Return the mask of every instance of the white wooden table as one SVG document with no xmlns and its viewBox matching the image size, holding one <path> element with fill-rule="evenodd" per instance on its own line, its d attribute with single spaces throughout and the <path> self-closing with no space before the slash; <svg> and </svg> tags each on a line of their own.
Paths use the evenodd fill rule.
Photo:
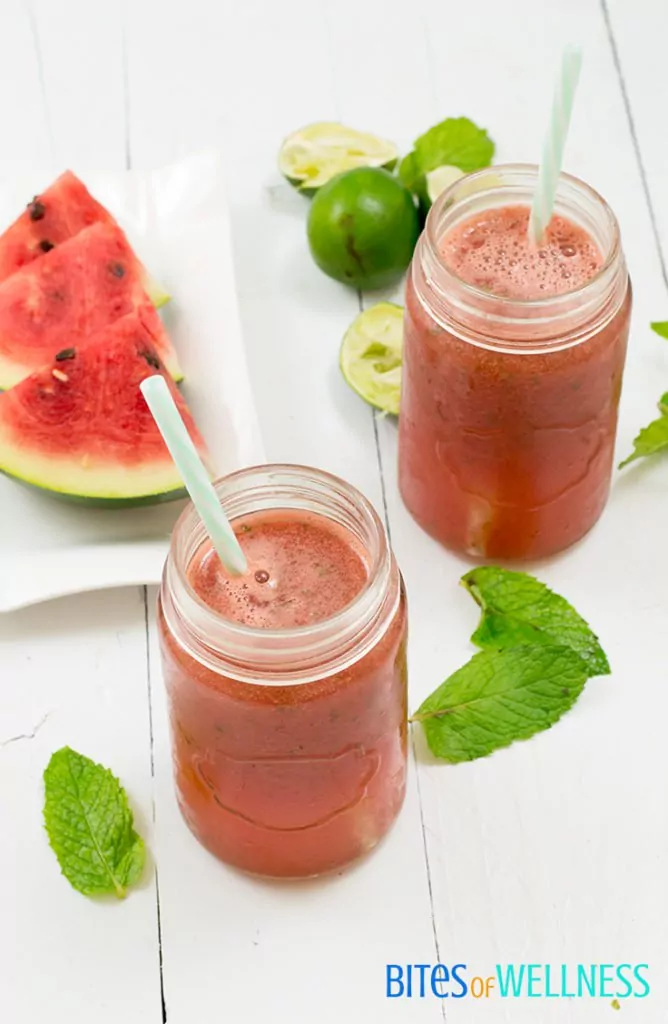
<svg viewBox="0 0 668 1024">
<path fill-rule="evenodd" d="M 165 710 L 155 640 L 153 591 L 116 591 L 68 599 L 0 618 L 0 1020 L 9 1024 L 208 1024 L 432 1022 L 608 1022 L 617 1019 L 608 1000 L 385 1000 L 385 963 L 467 963 L 470 974 L 491 975 L 497 962 L 569 963 L 648 962 L 652 996 L 623 1004 L 619 1021 L 663 1024 L 668 1018 L 668 859 L 666 510 L 668 466 L 664 464 L 617 482 L 604 520 L 583 545 L 539 570 L 597 625 L 615 670 L 612 678 L 592 681 L 575 710 L 550 732 L 481 761 L 453 768 L 428 763 L 418 741 L 405 808 L 389 840 L 366 863 L 332 881 L 302 885 L 262 884 L 228 870 L 199 848 L 180 821 L 172 791 Z M 0 4 L 0 173 L 20 161 L 113 169 L 161 164 L 215 142 L 226 148 L 242 325 L 269 459 L 311 463 L 347 477 L 385 511 L 411 600 L 411 707 L 468 657 L 475 607 L 456 584 L 465 564 L 424 537 L 400 505 L 395 478 L 396 424 L 377 418 L 344 386 L 336 366 L 339 338 L 359 307 L 357 295 L 321 276 L 305 252 L 305 203 L 281 184 L 274 162 L 282 136 L 311 120 L 339 119 L 394 139 L 406 150 L 416 135 L 445 116 L 464 114 L 487 126 L 498 144 L 498 160 L 536 160 L 560 49 L 567 40 L 583 43 L 585 63 L 568 152 L 567 168 L 600 189 L 619 215 L 637 299 L 621 422 L 620 452 L 668 385 L 668 351 L 648 330 L 649 319 L 668 318 L 668 140 L 665 57 L 668 46 L 668 7 L 663 0 L 475 0 L 242 0 L 3 0 Z M 66 743 L 111 766 L 127 787 L 156 865 L 145 885 L 120 905 L 86 901 L 62 881 L 41 829 L 42 772 L 51 752 Z"/>
</svg>

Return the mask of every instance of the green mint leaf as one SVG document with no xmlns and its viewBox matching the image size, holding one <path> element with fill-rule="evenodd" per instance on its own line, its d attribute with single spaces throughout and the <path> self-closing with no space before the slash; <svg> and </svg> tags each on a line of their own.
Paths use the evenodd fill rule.
<svg viewBox="0 0 668 1024">
<path fill-rule="evenodd" d="M 431 204 L 428 192 L 426 174 L 444 166 L 456 167 L 466 173 L 489 166 L 493 158 L 495 147 L 485 130 L 479 128 L 469 119 L 462 117 L 447 119 L 430 129 L 416 140 L 414 150 L 408 153 L 400 163 L 398 174 L 404 186 L 415 194 L 419 201 L 421 211 L 425 216 Z"/>
<path fill-rule="evenodd" d="M 525 646 L 480 652 L 442 684 L 421 706 L 411 720 L 421 722 L 432 754 L 450 763 L 467 761 L 482 757 L 517 740 L 526 739 L 551 726 L 576 702 L 590 674 L 586 663 L 571 647 L 553 645 Z"/>
<path fill-rule="evenodd" d="M 651 322 L 650 325 L 651 329 L 657 334 L 662 337 L 668 339 L 668 320 L 663 322 Z"/>
<path fill-rule="evenodd" d="M 493 159 L 495 146 L 485 130 L 478 127 L 466 117 L 447 119 L 433 127 L 417 139 L 414 146 L 415 163 L 422 175 L 444 165 L 455 166 L 467 173 L 489 166 Z"/>
<path fill-rule="evenodd" d="M 553 592 L 543 583 L 526 573 L 509 571 L 495 566 L 480 566 L 462 576 L 462 583 L 482 609 L 481 620 L 471 639 L 473 643 L 484 649 L 508 648 L 523 644 L 542 644 L 570 647 L 586 664 L 589 676 L 610 674 L 609 664 L 596 636 L 586 622 L 564 598 Z"/>
<path fill-rule="evenodd" d="M 420 170 L 415 152 L 411 150 L 402 160 L 398 169 L 398 175 L 403 185 L 410 191 L 415 192 L 423 176 Z"/>
<path fill-rule="evenodd" d="M 640 430 L 633 443 L 634 449 L 632 453 L 618 465 L 620 469 L 641 458 L 656 454 L 668 448 L 668 393 L 663 395 L 659 403 L 659 408 L 662 414 L 660 418 L 656 419 Z"/>
<path fill-rule="evenodd" d="M 63 874 L 74 888 L 88 896 L 112 893 L 121 899 L 125 896 L 127 888 L 138 880 L 142 872 L 145 859 L 145 845 L 133 828 L 133 818 L 125 792 L 119 782 L 109 770 L 65 746 L 53 754 L 44 773 L 45 792 L 44 821 L 50 844 L 59 862 Z"/>
</svg>

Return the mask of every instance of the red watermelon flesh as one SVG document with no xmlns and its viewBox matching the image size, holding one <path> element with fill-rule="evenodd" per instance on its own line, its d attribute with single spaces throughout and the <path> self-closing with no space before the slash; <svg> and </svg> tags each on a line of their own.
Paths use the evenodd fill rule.
<svg viewBox="0 0 668 1024">
<path fill-rule="evenodd" d="M 135 311 L 112 324 L 81 347 L 64 348 L 49 364 L 0 396 L 0 470 L 34 486 L 95 505 L 129 505 L 153 503 L 183 497 L 183 484 L 138 386 L 147 377 L 158 373 L 165 377 L 194 443 L 206 461 L 206 448 L 184 400 L 172 382 L 162 362 L 152 333 L 140 314 Z"/>
<path fill-rule="evenodd" d="M 120 229 L 114 225 L 98 223 L 86 229 L 6 279 L 0 286 L 0 390 L 11 387 L 51 360 L 58 350 L 71 347 L 83 348 L 87 343 L 86 339 L 119 318 L 150 302 L 145 290 L 145 272 Z M 177 357 L 164 329 L 156 339 L 160 354 L 169 372 L 177 379 L 181 378 Z"/>
<path fill-rule="evenodd" d="M 47 189 L 32 200 L 24 211 L 0 237 L 0 282 L 23 266 L 42 256 L 54 247 L 67 241 L 81 231 L 97 222 L 115 225 L 115 221 L 109 212 L 93 198 L 84 185 L 71 171 L 66 171 Z"/>
</svg>

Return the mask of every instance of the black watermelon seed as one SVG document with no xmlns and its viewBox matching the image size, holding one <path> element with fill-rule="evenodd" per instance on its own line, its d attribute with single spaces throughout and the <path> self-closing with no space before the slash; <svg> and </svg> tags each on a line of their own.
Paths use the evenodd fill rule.
<svg viewBox="0 0 668 1024">
<path fill-rule="evenodd" d="M 122 278 L 125 273 L 125 268 L 121 263 L 117 262 L 110 264 L 109 268 L 111 272 L 114 276 L 118 278 Z"/>
<path fill-rule="evenodd" d="M 40 200 L 38 196 L 35 196 L 32 202 L 28 204 L 29 216 L 31 221 L 37 221 L 42 219 L 45 215 L 45 206 Z"/>
<path fill-rule="evenodd" d="M 139 351 L 139 355 L 144 358 L 148 365 L 156 369 L 160 369 L 160 363 L 155 353 L 148 349 L 144 349 Z"/>
<path fill-rule="evenodd" d="M 73 347 L 62 350 L 56 354 L 55 359 L 57 361 L 64 361 L 76 358 L 76 349 Z"/>
<path fill-rule="evenodd" d="M 55 247 L 54 243 L 53 243 L 46 239 L 44 239 L 39 242 L 38 247 L 42 252 L 47 253 Z"/>
</svg>

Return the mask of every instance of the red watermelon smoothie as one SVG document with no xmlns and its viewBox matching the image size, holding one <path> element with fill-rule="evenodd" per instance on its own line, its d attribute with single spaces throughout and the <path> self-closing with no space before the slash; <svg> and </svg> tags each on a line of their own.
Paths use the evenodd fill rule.
<svg viewBox="0 0 668 1024">
<path fill-rule="evenodd" d="M 338 869 L 372 849 L 394 821 L 404 798 L 406 763 L 406 610 L 401 578 L 377 515 L 364 497 L 342 481 L 318 471 L 278 466 L 240 472 L 216 484 L 249 565 L 244 577 L 230 577 L 212 549 L 193 510 L 187 510 L 176 528 L 162 584 L 159 613 L 164 675 L 169 700 L 176 788 L 182 815 L 198 839 L 223 861 L 250 872 L 273 877 L 305 877 Z"/>
<path fill-rule="evenodd" d="M 445 193 L 432 208 L 414 256 L 406 296 L 403 381 L 399 436 L 399 481 L 404 502 L 420 524 L 445 545 L 473 557 L 532 560 L 562 550 L 581 538 L 599 518 L 608 497 L 631 306 L 631 293 L 616 220 L 604 200 L 580 180 L 562 174 L 553 221 L 539 247 L 528 241 L 527 225 L 537 169 L 517 164 L 468 175 Z"/>
</svg>

